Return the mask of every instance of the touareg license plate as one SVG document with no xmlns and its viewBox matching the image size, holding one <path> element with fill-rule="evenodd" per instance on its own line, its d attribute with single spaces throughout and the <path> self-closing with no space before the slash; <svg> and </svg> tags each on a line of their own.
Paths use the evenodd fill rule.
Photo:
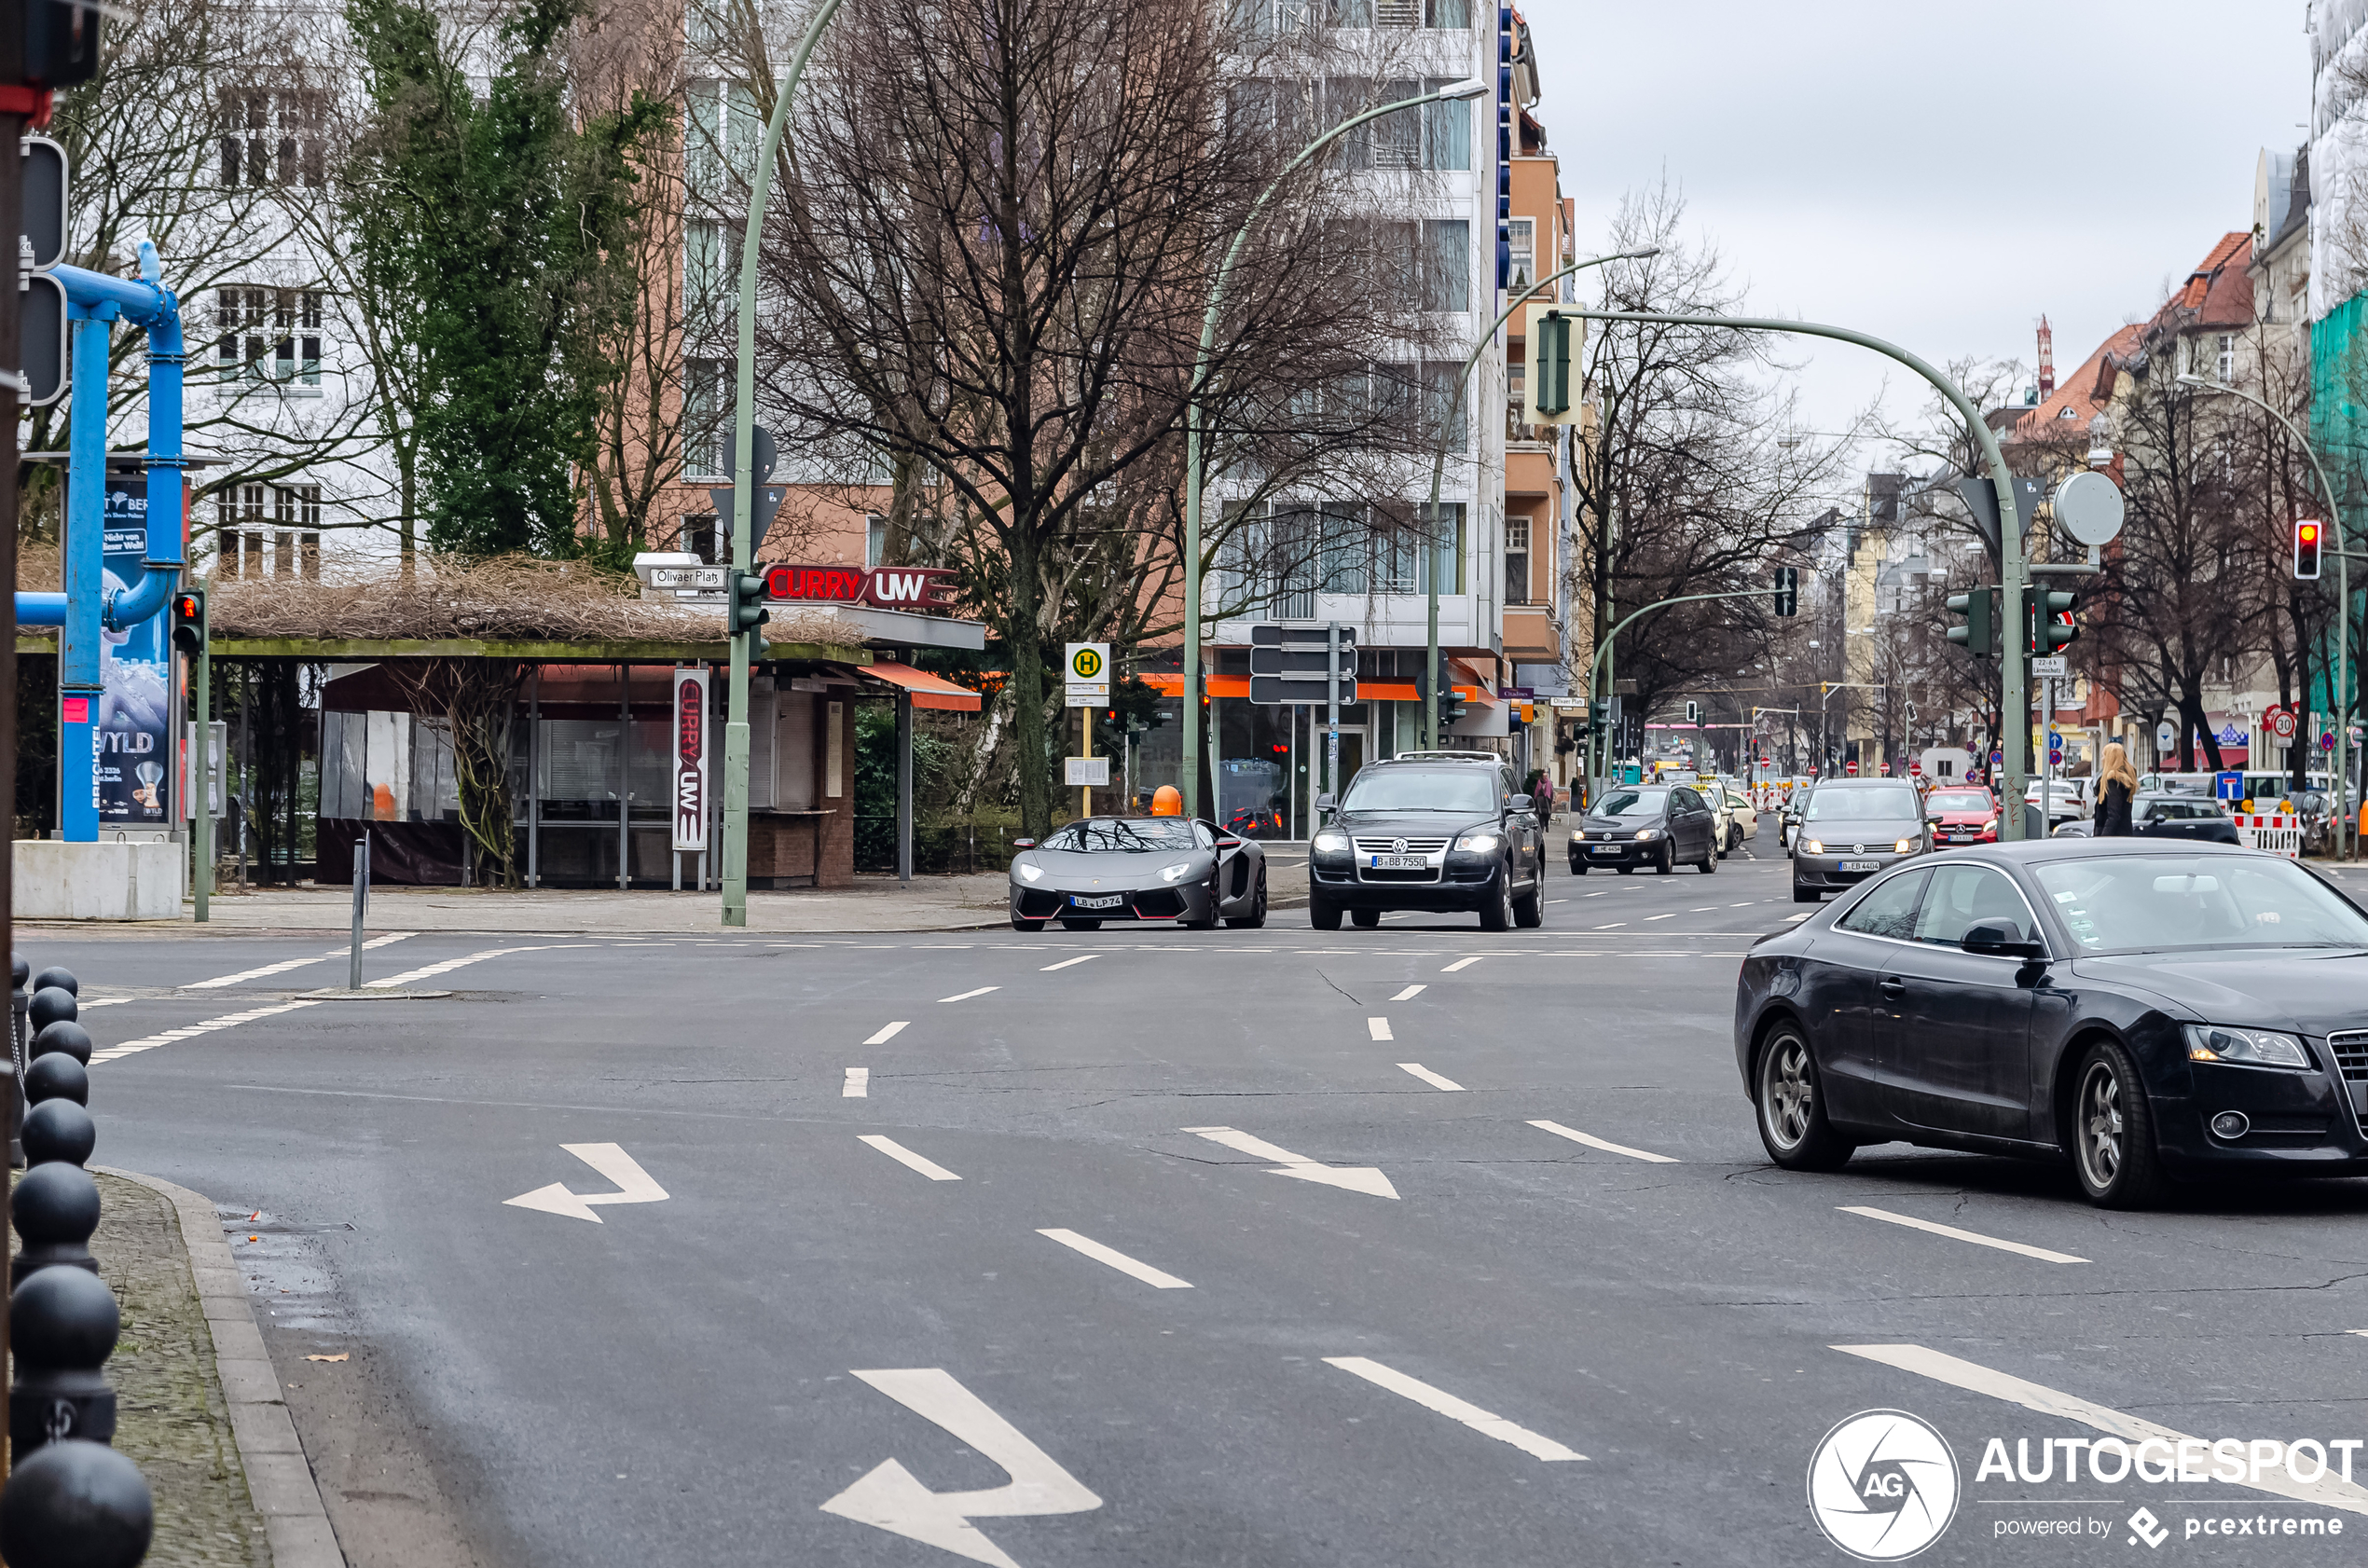
<svg viewBox="0 0 2368 1568">
<path fill-rule="evenodd" d="M 1873 872 L 1879 869 L 1880 862 L 1873 860 L 1846 860 L 1839 862 L 1838 870 L 1845 873 Z"/>
<path fill-rule="evenodd" d="M 1071 894 L 1070 902 L 1073 907 L 1083 909 L 1105 909 L 1118 907 L 1125 901 L 1125 895 L 1122 894 L 1090 897 Z"/>
<path fill-rule="evenodd" d="M 1369 869 L 1417 870 L 1425 868 L 1428 863 L 1425 856 L 1406 854 L 1379 854 L 1370 856 Z"/>
</svg>

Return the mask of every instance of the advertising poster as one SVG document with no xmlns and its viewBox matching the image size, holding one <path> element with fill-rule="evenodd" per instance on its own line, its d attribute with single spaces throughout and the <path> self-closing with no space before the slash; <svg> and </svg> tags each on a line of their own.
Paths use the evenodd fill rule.
<svg viewBox="0 0 2368 1568">
<path fill-rule="evenodd" d="M 679 668 L 674 672 L 675 691 L 674 725 L 674 822 L 672 846 L 678 852 L 705 851 L 708 846 L 707 747 L 708 673 L 703 669 Z"/>
<path fill-rule="evenodd" d="M 94 737 L 99 815 L 102 825 L 166 825 L 170 664 L 168 616 L 162 612 L 125 630 L 101 630 L 102 687 Z M 145 474 L 109 475 L 104 488 L 103 585 L 108 594 L 127 592 L 143 582 L 147 550 L 147 487 Z"/>
</svg>

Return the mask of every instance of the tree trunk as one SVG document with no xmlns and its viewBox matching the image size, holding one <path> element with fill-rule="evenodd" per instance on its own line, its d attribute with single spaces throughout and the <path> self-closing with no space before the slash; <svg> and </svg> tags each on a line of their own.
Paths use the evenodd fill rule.
<svg viewBox="0 0 2368 1568">
<path fill-rule="evenodd" d="M 1040 838 L 1050 833 L 1053 804 L 1046 749 L 1047 732 L 1042 649 L 1039 628 L 1039 582 L 1035 541 L 1016 529 L 1011 534 L 1012 606 L 1004 642 L 1012 668 L 1011 685 L 1022 826 L 1027 835 Z"/>
</svg>

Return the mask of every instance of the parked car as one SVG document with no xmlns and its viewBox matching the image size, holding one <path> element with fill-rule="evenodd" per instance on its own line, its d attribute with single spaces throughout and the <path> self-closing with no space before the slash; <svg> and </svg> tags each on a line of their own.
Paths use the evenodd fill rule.
<svg viewBox="0 0 2368 1568">
<path fill-rule="evenodd" d="M 1095 817 L 1069 823 L 1040 842 L 1019 839 L 1010 872 L 1010 921 L 1017 930 L 1039 931 L 1050 918 L 1073 930 L 1093 930 L 1108 920 L 1171 922 L 1197 929 L 1213 928 L 1222 917 L 1230 927 L 1262 927 L 1268 908 L 1268 880 L 1263 850 L 1256 841 L 1222 832 L 1207 821 L 1170 818 Z"/>
<path fill-rule="evenodd" d="M 2368 1142 L 2356 1109 L 2354 1074 L 2368 1074 L 2368 996 L 2357 974 L 2368 953 L 2368 914 L 2296 860 L 2217 845 L 2119 840 L 1986 845 L 1929 863 L 1900 866 L 1826 911 L 1755 944 L 1739 974 L 1734 1045 L 1768 1154 L 1786 1170 L 1837 1170 L 1862 1146 L 1899 1140 L 1930 1147 L 2070 1162 L 2087 1198 L 2102 1207 L 2138 1207 L 2160 1200 L 2177 1176 L 2368 1175 Z"/>
<path fill-rule="evenodd" d="M 1906 858 L 1926 853 L 1932 843 L 1919 791 L 1906 780 L 1877 778 L 1827 779 L 1819 783 L 1803 803 L 1793 852 L 1793 894 L 1796 902 L 1818 902 L 1825 891 L 1846 889 Z"/>
<path fill-rule="evenodd" d="M 2141 837 L 2182 839 L 2234 845 L 2242 844 L 2235 824 L 2218 801 L 2190 794 L 2142 792 L 2133 797 L 2131 807 L 2133 834 Z M 2094 818 L 2070 820 L 2055 828 L 2052 838 L 2094 838 Z"/>
<path fill-rule="evenodd" d="M 1530 803 L 1508 768 L 1491 753 L 1467 757 L 1418 753 L 1368 764 L 1356 773 L 1331 823 L 1312 836 L 1310 855 L 1310 920 L 1315 929 L 1339 929 L 1344 912 L 1357 927 L 1375 927 L 1385 910 L 1477 911 L 1484 930 L 1538 927 L 1543 921 L 1544 834 Z M 1333 809 L 1329 796 L 1318 796 L 1319 809 Z"/>
<path fill-rule="evenodd" d="M 1686 862 L 1707 873 L 1715 872 L 1724 821 L 1700 791 L 1688 785 L 1631 785 L 1610 790 L 1573 828 L 1568 849 L 1570 870 L 1576 875 L 1605 866 L 1626 875 L 1646 866 L 1664 875 Z"/>
<path fill-rule="evenodd" d="M 2094 794 L 2092 777 L 2058 777 L 2046 782 L 2048 820 L 2051 826 L 2070 819 L 2089 818 L 2093 815 Z M 2026 805 L 2036 808 L 2041 803 L 2041 780 L 2034 778 L 2027 781 L 2025 798 Z"/>
<path fill-rule="evenodd" d="M 1934 848 L 1998 841 L 2001 828 L 2000 813 L 1995 796 L 1985 787 L 1949 784 L 1934 790 L 1925 796 L 1924 808 Z"/>
</svg>

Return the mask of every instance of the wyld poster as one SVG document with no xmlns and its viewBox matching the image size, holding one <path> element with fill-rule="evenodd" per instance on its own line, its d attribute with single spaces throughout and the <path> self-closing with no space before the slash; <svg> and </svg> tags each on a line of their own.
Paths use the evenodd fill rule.
<svg viewBox="0 0 2368 1568">
<path fill-rule="evenodd" d="M 99 815 L 103 823 L 163 825 L 166 821 L 166 778 L 170 667 L 167 615 L 161 612 L 124 630 L 102 629 L 102 692 L 95 736 Z M 143 581 L 147 541 L 147 486 L 145 474 L 109 475 L 103 500 L 103 586 L 108 594 L 128 592 Z"/>
</svg>

